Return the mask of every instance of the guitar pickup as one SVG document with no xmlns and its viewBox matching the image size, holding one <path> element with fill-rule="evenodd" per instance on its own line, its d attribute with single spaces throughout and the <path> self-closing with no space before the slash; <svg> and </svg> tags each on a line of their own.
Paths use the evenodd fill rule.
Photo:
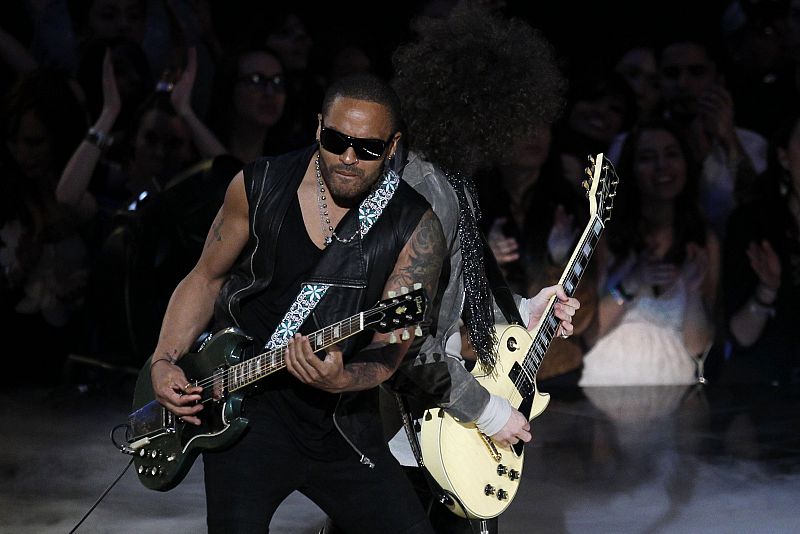
<svg viewBox="0 0 800 534">
<path fill-rule="evenodd" d="M 508 375 L 511 381 L 513 382 L 523 398 L 526 398 L 533 395 L 535 388 L 533 381 L 518 362 L 515 361 Z"/>
<path fill-rule="evenodd" d="M 131 436 L 129 443 L 135 449 L 144 445 L 152 438 L 169 433 L 174 433 L 176 430 L 176 419 L 173 413 L 167 410 L 160 404 L 156 401 L 151 401 L 129 415 L 129 425 Z"/>
</svg>

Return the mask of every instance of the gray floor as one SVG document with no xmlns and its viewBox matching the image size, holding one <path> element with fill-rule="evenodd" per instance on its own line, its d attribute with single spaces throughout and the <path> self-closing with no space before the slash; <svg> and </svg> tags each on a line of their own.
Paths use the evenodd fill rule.
<svg viewBox="0 0 800 534">
<path fill-rule="evenodd" d="M 539 532 L 554 533 L 611 532 L 615 533 L 696 532 L 800 532 L 800 410 L 800 395 L 795 391 L 707 388 L 703 390 L 691 388 L 601 388 L 583 391 L 552 391 L 553 399 L 547 410 L 534 421 L 534 441 L 527 446 L 521 489 L 501 519 L 502 534 Z M 128 378 L 104 379 L 81 392 L 75 385 L 43 389 L 6 389 L 0 394 L 2 438 L 0 450 L 0 533 L 69 533 L 95 501 L 123 470 L 130 459 L 112 446 L 109 431 L 126 418 L 130 402 Z M 145 489 L 130 469 L 76 531 L 84 533 L 183 533 L 204 531 L 205 512 L 199 459 L 186 479 L 176 489 L 163 493 Z M 274 533 L 316 533 L 324 516 L 319 508 L 297 493 L 283 504 L 271 525 Z"/>
</svg>

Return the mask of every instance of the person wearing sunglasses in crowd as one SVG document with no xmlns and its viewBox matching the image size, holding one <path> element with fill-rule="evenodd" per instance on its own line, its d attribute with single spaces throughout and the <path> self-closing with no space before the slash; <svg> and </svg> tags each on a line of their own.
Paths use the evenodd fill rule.
<svg viewBox="0 0 800 534">
<path fill-rule="evenodd" d="M 395 344 L 390 341 L 407 338 L 402 332 L 374 333 L 367 331 L 348 338 L 317 356 L 306 335 L 357 314 L 390 294 L 419 283 L 428 295 L 434 295 L 445 253 L 442 229 L 428 202 L 386 165 L 394 157 L 400 138 L 399 100 L 387 82 L 369 74 L 340 79 L 327 90 L 318 119 L 317 143 L 295 151 L 251 161 L 232 180 L 198 263 L 175 289 L 165 315 L 159 340 L 150 362 L 151 378 L 157 400 L 188 424 L 200 424 L 204 411 L 199 386 L 191 384 L 177 362 L 186 352 L 210 324 L 212 333 L 234 325 L 253 338 L 254 349 L 282 347 L 287 370 L 268 375 L 243 401 L 249 429 L 231 448 L 204 452 L 204 469 L 209 533 L 265 532 L 279 503 L 295 490 L 302 492 L 350 532 L 429 533 L 434 532 L 415 493 L 383 439 L 376 387 L 391 375 L 404 357 L 414 357 L 414 336 Z"/>
<path fill-rule="evenodd" d="M 477 169 L 508 156 L 515 140 L 542 124 L 551 123 L 560 107 L 563 79 L 557 69 L 548 43 L 524 21 L 506 18 L 483 6 L 461 3 L 445 19 L 418 18 L 413 25 L 419 36 L 393 54 L 395 76 L 392 83 L 401 98 L 408 137 L 394 161 L 403 179 L 428 199 L 442 224 L 447 245 L 446 274 L 435 300 L 441 299 L 435 330 L 426 338 L 416 358 L 406 360 L 382 390 L 400 393 L 412 417 L 402 417 L 393 395 L 382 395 L 382 406 L 391 449 L 413 483 L 437 533 L 443 534 L 488 532 L 497 533 L 499 519 L 467 521 L 453 513 L 439 500 L 441 490 L 428 482 L 408 436 L 415 433 L 402 427 L 404 422 L 420 417 L 424 409 L 439 406 L 463 423 L 473 423 L 500 448 L 532 440 L 530 421 L 503 396 L 491 394 L 467 369 L 475 364 L 490 372 L 495 356 L 494 325 L 512 319 L 531 328 L 537 324 L 551 299 L 556 298 L 557 333 L 565 338 L 573 333 L 573 316 L 581 305 L 558 285 L 545 287 L 530 299 L 511 294 L 502 280 L 487 277 L 494 259 L 489 246 L 484 246 L 478 224 L 480 213 L 473 177 Z M 325 534 L 354 532 L 330 517 L 322 530 Z M 509 307 L 517 317 L 506 317 Z"/>
<path fill-rule="evenodd" d="M 287 122 L 287 78 L 278 54 L 266 46 L 246 44 L 228 54 L 220 63 L 215 75 L 214 89 L 208 116 L 208 124 L 228 153 L 242 162 L 249 162 L 261 156 L 273 156 L 305 146 L 313 133 L 304 131 L 302 136 L 289 134 Z"/>
</svg>

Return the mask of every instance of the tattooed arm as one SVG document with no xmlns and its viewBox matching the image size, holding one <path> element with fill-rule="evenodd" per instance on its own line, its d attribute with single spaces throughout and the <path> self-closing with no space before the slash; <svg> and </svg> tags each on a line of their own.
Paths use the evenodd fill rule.
<svg viewBox="0 0 800 534">
<path fill-rule="evenodd" d="M 199 424 L 199 419 L 191 416 L 202 408 L 194 403 L 200 398 L 198 394 L 201 388 L 184 388 L 187 382 L 184 372 L 173 363 L 186 353 L 211 319 L 215 300 L 228 273 L 249 237 L 248 206 L 244 185 L 243 175 L 241 171 L 231 182 L 226 193 L 223 205 L 216 216 L 209 232 L 199 261 L 186 277 L 178 284 L 172 295 L 163 319 L 158 342 L 151 361 L 151 378 L 157 400 L 171 411 L 183 417 L 185 421 Z"/>
<path fill-rule="evenodd" d="M 400 343 L 389 344 L 390 334 L 376 333 L 369 345 L 359 352 L 359 361 L 343 365 L 342 354 L 336 350 L 329 350 L 324 361 L 313 354 L 308 339 L 298 334 L 289 343 L 286 355 L 287 369 L 303 382 L 332 393 L 370 389 L 382 383 L 394 373 L 414 341 L 414 337 Z M 388 298 L 389 290 L 399 294 L 402 287 L 410 288 L 416 283 L 421 283 L 430 299 L 435 294 L 443 261 L 447 255 L 445 238 L 439 221 L 430 208 L 422 217 L 409 240 L 404 247 L 384 288 L 384 298 Z M 401 332 L 394 332 L 399 341 Z"/>
</svg>

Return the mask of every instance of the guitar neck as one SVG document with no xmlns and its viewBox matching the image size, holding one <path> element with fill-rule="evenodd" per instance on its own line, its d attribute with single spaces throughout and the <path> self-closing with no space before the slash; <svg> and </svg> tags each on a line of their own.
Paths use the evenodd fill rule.
<svg viewBox="0 0 800 534">
<path fill-rule="evenodd" d="M 280 346 L 238 364 L 233 365 L 224 371 L 227 373 L 226 382 L 229 391 L 235 391 L 245 387 L 269 375 L 286 367 L 285 355 L 287 346 Z M 318 352 L 364 330 L 364 313 L 360 313 L 344 320 L 319 330 L 307 336 L 313 352 Z"/>
<path fill-rule="evenodd" d="M 559 282 L 569 297 L 573 296 L 586 269 L 604 228 L 604 223 L 599 217 L 594 216 L 587 225 L 561 276 Z M 537 326 L 533 341 L 524 361 L 524 366 L 529 373 L 534 378 L 540 367 L 547 350 L 558 331 L 560 321 L 555 315 L 554 307 L 557 298 L 553 296 Z"/>
</svg>

